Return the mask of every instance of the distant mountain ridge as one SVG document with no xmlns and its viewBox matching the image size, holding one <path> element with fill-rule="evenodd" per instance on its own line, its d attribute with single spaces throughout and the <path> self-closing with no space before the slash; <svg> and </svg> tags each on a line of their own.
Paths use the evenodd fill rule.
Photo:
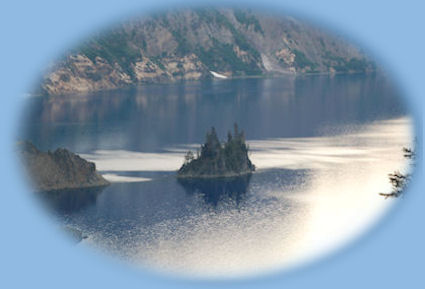
<svg viewBox="0 0 425 289">
<path fill-rule="evenodd" d="M 205 8 L 178 10 L 136 19 L 123 23 L 114 29 L 95 36 L 57 62 L 45 76 L 42 85 L 42 92 L 48 95 L 59 95 L 113 89 L 126 86 L 149 82 L 164 82 L 213 78 L 211 71 L 230 77 L 256 76 L 273 74 L 318 73 L 347 73 L 372 71 L 374 66 L 358 49 L 331 35 L 290 17 L 267 15 L 243 9 L 225 9 Z"/>
</svg>

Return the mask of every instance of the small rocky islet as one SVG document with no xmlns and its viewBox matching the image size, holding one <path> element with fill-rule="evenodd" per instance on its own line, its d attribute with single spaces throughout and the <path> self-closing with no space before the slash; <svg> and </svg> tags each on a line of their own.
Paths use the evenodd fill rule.
<svg viewBox="0 0 425 289">
<path fill-rule="evenodd" d="M 216 131 L 214 127 L 207 133 L 205 143 L 201 147 L 200 151 L 196 152 L 196 156 L 191 150 L 186 154 L 184 163 L 177 173 L 177 178 L 182 179 L 200 179 L 231 178 L 249 175 L 255 170 L 255 166 L 249 158 L 248 153 L 249 149 L 245 142 L 245 136 L 243 131 L 239 131 L 237 124 L 235 124 L 233 135 L 229 130 L 227 137 L 227 141 L 222 144 L 219 140 Z"/>
<path fill-rule="evenodd" d="M 110 183 L 106 180 L 97 172 L 95 164 L 84 159 L 78 155 L 64 148 L 59 148 L 54 151 L 42 152 L 35 145 L 28 141 L 22 141 L 17 143 L 17 151 L 23 165 L 23 168 L 38 195 L 51 207 L 57 211 L 61 211 L 72 212 L 96 200 L 96 196 Z M 82 230 L 68 225 L 62 228 L 67 235 L 77 244 L 87 237 Z"/>
<path fill-rule="evenodd" d="M 59 148 L 54 151 L 50 151 L 44 152 L 39 150 L 35 145 L 28 141 L 23 141 L 18 143 L 17 149 L 25 170 L 35 188 L 35 191 L 40 192 L 56 191 L 61 190 L 86 188 L 107 186 L 110 183 L 102 177 L 96 170 L 95 164 L 84 159 L 78 155 L 64 148 Z"/>
</svg>

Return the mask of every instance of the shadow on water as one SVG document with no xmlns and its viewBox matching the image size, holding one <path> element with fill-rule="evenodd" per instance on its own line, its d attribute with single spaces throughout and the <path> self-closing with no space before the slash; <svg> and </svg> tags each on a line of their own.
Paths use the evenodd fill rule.
<svg viewBox="0 0 425 289">
<path fill-rule="evenodd" d="M 49 191 L 42 192 L 39 194 L 42 200 L 46 203 L 48 207 L 54 210 L 54 212 L 61 214 L 69 214 L 78 212 L 83 209 L 87 207 L 95 205 L 98 197 L 102 192 L 106 188 L 102 186 L 100 187 L 83 188 L 75 189 L 69 189 Z"/>
<path fill-rule="evenodd" d="M 178 183 L 182 186 L 189 195 L 193 195 L 198 194 L 203 198 L 206 203 L 214 207 L 217 207 L 218 203 L 223 200 L 233 200 L 238 207 L 243 200 L 248 189 L 251 177 L 251 173 L 249 175 L 237 177 L 229 178 L 198 179 L 178 179 Z"/>
</svg>

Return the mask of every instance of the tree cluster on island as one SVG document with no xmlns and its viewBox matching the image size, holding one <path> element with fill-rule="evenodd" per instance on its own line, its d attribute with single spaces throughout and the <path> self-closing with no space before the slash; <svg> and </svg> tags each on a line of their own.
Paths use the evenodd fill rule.
<svg viewBox="0 0 425 289">
<path fill-rule="evenodd" d="M 232 177 L 236 177 L 251 174 L 255 169 L 255 167 L 250 160 L 248 154 L 249 149 L 245 142 L 245 136 L 243 131 L 239 131 L 237 124 L 235 123 L 233 135 L 229 130 L 227 137 L 227 141 L 223 143 L 220 142 L 214 127 L 206 134 L 206 142 L 201 146 L 201 150 L 196 152 L 196 156 L 191 150 L 186 154 L 184 163 L 178 171 L 177 176 L 179 178 L 209 178 Z"/>
</svg>

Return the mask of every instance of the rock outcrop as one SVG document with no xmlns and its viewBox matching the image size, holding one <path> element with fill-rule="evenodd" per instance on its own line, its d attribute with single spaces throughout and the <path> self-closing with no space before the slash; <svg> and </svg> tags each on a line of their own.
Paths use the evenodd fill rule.
<svg viewBox="0 0 425 289">
<path fill-rule="evenodd" d="M 111 89 L 148 82 L 163 82 L 204 79 L 213 77 L 211 71 L 231 77 L 294 73 L 335 73 L 366 72 L 374 69 L 374 65 L 356 48 L 345 43 L 342 39 L 330 35 L 293 18 L 254 12 L 250 10 L 205 8 L 172 11 L 126 22 L 111 30 L 98 34 L 67 54 L 53 66 L 45 76 L 42 85 L 42 91 L 48 95 L 71 94 Z"/>
<path fill-rule="evenodd" d="M 233 136 L 229 131 L 227 142 L 221 144 L 213 127 L 210 132 L 207 133 L 205 144 L 202 145 L 200 154 L 196 156 L 190 151 L 187 154 L 185 158 L 185 162 L 179 170 L 178 169 L 177 177 L 181 179 L 197 179 L 226 178 L 231 178 L 249 175 L 255 170 L 255 166 L 251 162 L 248 155 L 248 148 L 245 143 L 244 131 L 239 132 L 236 123 Z"/>
<path fill-rule="evenodd" d="M 35 187 L 35 191 L 47 191 L 105 186 L 109 184 L 96 170 L 95 164 L 87 161 L 75 154 L 63 148 L 59 148 L 54 151 L 43 152 L 37 149 L 32 143 L 26 141 L 18 143 L 18 151 L 25 169 Z"/>
</svg>

